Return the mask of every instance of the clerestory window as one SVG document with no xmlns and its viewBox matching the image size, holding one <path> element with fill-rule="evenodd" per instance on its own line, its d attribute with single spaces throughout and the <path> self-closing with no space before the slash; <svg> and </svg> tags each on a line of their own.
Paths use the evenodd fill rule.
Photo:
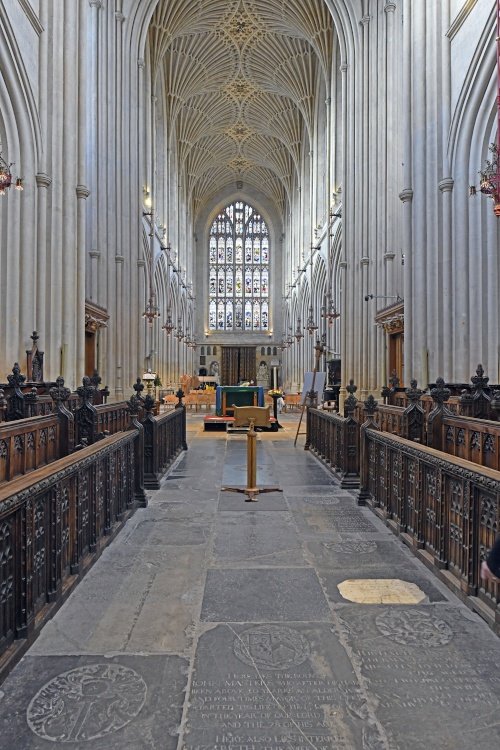
<svg viewBox="0 0 500 750">
<path fill-rule="evenodd" d="M 235 201 L 226 207 L 214 220 L 211 228 L 209 242 L 209 329 L 213 331 L 252 332 L 267 332 L 269 328 L 269 268 L 270 256 L 268 227 L 260 214 L 251 206 L 241 201 Z"/>
</svg>

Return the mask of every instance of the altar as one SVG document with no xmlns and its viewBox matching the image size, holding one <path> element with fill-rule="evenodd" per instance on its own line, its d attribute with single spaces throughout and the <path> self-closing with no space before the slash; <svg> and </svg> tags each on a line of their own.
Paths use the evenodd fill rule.
<svg viewBox="0 0 500 750">
<path fill-rule="evenodd" d="M 226 417 L 233 416 L 233 411 L 232 406 L 264 406 L 264 388 L 256 386 L 218 386 L 216 390 L 216 415 L 220 417 Z"/>
</svg>

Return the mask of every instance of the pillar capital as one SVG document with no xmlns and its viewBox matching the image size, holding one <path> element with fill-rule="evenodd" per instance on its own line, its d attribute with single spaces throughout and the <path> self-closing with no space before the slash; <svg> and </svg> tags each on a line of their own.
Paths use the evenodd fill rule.
<svg viewBox="0 0 500 750">
<path fill-rule="evenodd" d="M 42 187 L 47 188 L 51 185 L 52 181 L 52 179 L 48 174 L 41 172 L 42 173 L 37 173 L 35 176 L 37 187 Z"/>
<path fill-rule="evenodd" d="M 76 186 L 76 190 L 77 198 L 80 199 L 84 199 L 88 198 L 90 194 L 90 190 L 84 185 L 80 184 Z"/>
<path fill-rule="evenodd" d="M 454 185 L 454 181 L 452 178 L 448 177 L 447 178 L 443 178 L 438 184 L 439 189 L 442 193 L 447 192 L 451 192 L 453 189 Z"/>
<path fill-rule="evenodd" d="M 410 188 L 406 188 L 400 192 L 399 196 L 400 200 L 404 203 L 413 201 L 413 196 L 414 194 L 412 189 Z"/>
</svg>

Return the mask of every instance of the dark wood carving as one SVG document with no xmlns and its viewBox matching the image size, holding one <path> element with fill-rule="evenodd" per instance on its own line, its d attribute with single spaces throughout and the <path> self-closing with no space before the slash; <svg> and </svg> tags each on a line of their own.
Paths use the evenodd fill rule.
<svg viewBox="0 0 500 750">
<path fill-rule="evenodd" d="M 76 411 L 75 415 L 76 433 L 76 441 L 79 446 L 93 444 L 97 438 L 98 434 L 98 424 L 97 411 L 93 404 L 93 399 L 95 392 L 95 386 L 92 385 L 88 376 L 84 376 L 81 386 L 77 388 L 77 392 L 80 398 L 80 406 Z"/>
<path fill-rule="evenodd" d="M 410 440 L 425 443 L 425 414 L 420 402 L 422 392 L 418 387 L 417 381 L 413 379 L 410 384 L 411 386 L 406 392 L 409 403 L 403 413 L 403 436 Z"/>
<path fill-rule="evenodd" d="M 27 378 L 21 374 L 19 365 L 16 361 L 12 369 L 12 373 L 7 376 L 8 382 L 12 389 L 12 394 L 8 400 L 7 414 L 6 415 L 8 421 L 25 418 L 24 394 L 21 389 Z"/>
<path fill-rule="evenodd" d="M 0 679 L 22 651 L 23 643 L 16 647 L 16 640 L 27 638 L 31 640 L 64 597 L 68 595 L 78 579 L 69 579 L 70 574 L 83 574 L 120 527 L 120 509 L 126 509 L 121 515 L 123 521 L 134 509 L 132 454 L 137 433 L 131 431 L 109 438 L 72 456 L 68 456 L 0 487 L 0 658 Z M 112 463 L 120 469 L 120 482 L 116 476 L 111 500 L 107 481 L 95 482 L 102 464 L 105 472 Z M 104 529 L 99 517 L 102 511 L 109 519 L 108 538 L 104 538 Z"/>
<path fill-rule="evenodd" d="M 30 338 L 31 338 L 33 342 L 32 348 L 26 351 L 27 359 L 27 366 L 28 380 L 32 383 L 43 383 L 43 370 L 44 352 L 41 352 L 38 347 L 39 334 L 34 330 Z"/>
</svg>

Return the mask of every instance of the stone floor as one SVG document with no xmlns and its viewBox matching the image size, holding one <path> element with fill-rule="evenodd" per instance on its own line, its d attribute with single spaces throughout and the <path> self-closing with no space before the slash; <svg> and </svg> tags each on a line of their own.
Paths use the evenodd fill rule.
<svg viewBox="0 0 500 750">
<path fill-rule="evenodd" d="M 258 503 L 245 503 L 245 496 L 219 490 L 224 485 L 245 485 L 246 438 L 201 431 L 201 415 L 189 417 L 189 449 L 150 499 L 149 507 L 136 513 L 3 684 L 0 691 L 0 749 L 23 750 L 64 746 L 78 750 L 352 750 L 475 749 L 500 747 L 500 640 L 430 574 L 369 510 L 357 507 L 354 496 L 341 488 L 303 446 L 303 436 L 293 448 L 297 416 L 285 415 L 283 431 L 260 436 L 258 444 L 258 484 L 280 486 L 283 491 L 260 496 Z"/>
</svg>

